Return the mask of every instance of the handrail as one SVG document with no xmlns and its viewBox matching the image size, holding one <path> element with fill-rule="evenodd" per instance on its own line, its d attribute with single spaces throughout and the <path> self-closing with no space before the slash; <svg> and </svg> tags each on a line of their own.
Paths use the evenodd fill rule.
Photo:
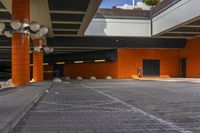
<svg viewBox="0 0 200 133">
<path fill-rule="evenodd" d="M 95 17 L 101 18 L 102 17 L 106 17 L 110 16 L 111 17 L 137 17 L 146 18 L 150 18 L 150 11 L 140 10 L 131 10 L 115 9 L 98 9 L 97 13 L 96 13 Z"/>
<path fill-rule="evenodd" d="M 146 18 L 152 18 L 158 15 L 166 10 L 177 3 L 181 1 L 182 0 L 164 0 L 159 3 L 159 4 L 154 7 L 149 11 L 145 10 L 131 10 L 117 9 L 119 8 L 115 9 L 116 8 L 110 9 L 98 9 L 97 13 L 96 13 L 95 17 L 109 17 L 107 16 L 113 17 L 117 17 L 115 16 L 122 17 L 129 17 Z"/>
<path fill-rule="evenodd" d="M 158 15 L 169 8 L 174 5 L 180 1 L 182 0 L 163 0 L 163 1 L 159 3 L 159 4 L 152 8 L 151 13 L 152 18 Z"/>
</svg>

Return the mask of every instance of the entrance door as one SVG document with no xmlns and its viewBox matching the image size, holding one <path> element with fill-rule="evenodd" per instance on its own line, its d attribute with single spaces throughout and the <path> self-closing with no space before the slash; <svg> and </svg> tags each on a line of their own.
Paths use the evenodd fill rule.
<svg viewBox="0 0 200 133">
<path fill-rule="evenodd" d="M 182 58 L 181 61 L 181 66 L 182 78 L 186 78 L 186 71 L 187 59 L 186 58 Z"/>
<path fill-rule="evenodd" d="M 146 76 L 160 76 L 160 60 L 143 60 L 143 75 Z"/>
<path fill-rule="evenodd" d="M 63 77 L 64 75 L 64 65 L 59 65 L 55 64 L 54 67 L 54 77 Z"/>
</svg>

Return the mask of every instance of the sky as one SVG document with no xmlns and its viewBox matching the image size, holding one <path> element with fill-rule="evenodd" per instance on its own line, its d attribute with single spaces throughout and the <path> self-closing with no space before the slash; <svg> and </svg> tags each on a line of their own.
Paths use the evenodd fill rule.
<svg viewBox="0 0 200 133">
<path fill-rule="evenodd" d="M 114 6 L 124 6 L 122 5 L 127 4 L 132 5 L 133 0 L 103 0 L 102 4 L 101 4 L 100 8 L 112 8 Z M 142 1 L 140 0 L 135 0 L 135 2 Z"/>
</svg>

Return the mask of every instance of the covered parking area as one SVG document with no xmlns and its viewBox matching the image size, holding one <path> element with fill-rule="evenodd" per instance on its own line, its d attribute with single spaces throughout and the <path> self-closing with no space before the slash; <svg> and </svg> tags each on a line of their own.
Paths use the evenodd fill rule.
<svg viewBox="0 0 200 133">
<path fill-rule="evenodd" d="M 162 34 L 153 35 L 151 11 L 136 11 L 113 9 L 106 10 L 102 9 L 98 10 L 101 0 L 0 0 L 0 17 L 1 25 L 6 24 L 0 38 L 0 82 L 6 78 L 12 78 L 12 86 L 7 88 L 0 88 L 0 132 L 5 133 L 63 133 L 144 133 L 196 133 L 200 132 L 200 110 L 199 97 L 200 93 L 199 84 L 200 71 L 199 66 L 200 62 L 199 43 L 199 16 L 190 19 L 169 29 L 162 31 Z M 179 0 L 169 2 L 165 9 L 163 6 L 167 0 L 157 6 L 161 6 L 161 9 L 153 8 L 157 10 L 156 16 L 162 15 L 173 7 L 179 11 L 188 3 L 191 5 L 197 5 L 195 0 L 182 0 L 187 2 L 183 3 Z M 39 28 L 35 21 L 40 23 Z M 20 28 L 16 29 L 20 24 Z"/>
</svg>

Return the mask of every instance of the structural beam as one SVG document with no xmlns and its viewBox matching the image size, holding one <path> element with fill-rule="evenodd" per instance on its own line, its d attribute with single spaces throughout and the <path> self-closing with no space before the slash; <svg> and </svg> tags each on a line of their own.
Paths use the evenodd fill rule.
<svg viewBox="0 0 200 133">
<path fill-rule="evenodd" d="M 86 30 L 92 19 L 100 5 L 102 1 L 103 0 L 90 0 L 90 2 L 87 9 L 86 14 L 85 14 L 83 19 L 82 22 L 82 23 L 79 30 L 78 35 L 81 36 L 79 35 L 84 35 L 84 33 Z"/>
<path fill-rule="evenodd" d="M 62 11 L 58 10 L 60 11 L 56 10 L 50 10 L 50 13 L 57 14 L 85 14 L 87 12 L 81 11 L 68 11 L 70 10 L 66 11 Z"/>
</svg>

